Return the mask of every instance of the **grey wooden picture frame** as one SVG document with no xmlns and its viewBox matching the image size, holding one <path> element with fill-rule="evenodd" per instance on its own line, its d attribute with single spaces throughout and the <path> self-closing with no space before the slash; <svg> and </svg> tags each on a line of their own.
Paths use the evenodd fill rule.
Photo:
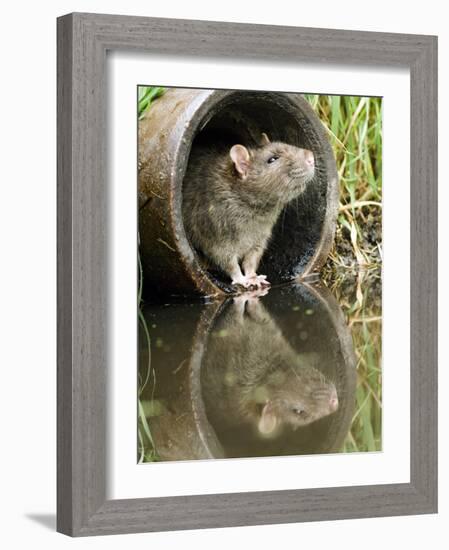
<svg viewBox="0 0 449 550">
<path fill-rule="evenodd" d="M 437 512 L 437 37 L 430 36 L 350 31 L 74 13 L 58 18 L 58 108 L 58 328 L 57 531 L 76 536 L 266 524 L 431 513 Z M 411 77 L 411 182 L 411 266 L 411 296 L 411 409 L 411 474 L 409 483 L 377 485 L 117 500 L 106 500 L 106 399 L 105 390 L 108 365 L 107 324 L 107 255 L 108 239 L 106 157 L 106 52 L 116 50 L 235 59 L 239 57 L 270 60 L 399 67 L 409 68 Z"/>
</svg>

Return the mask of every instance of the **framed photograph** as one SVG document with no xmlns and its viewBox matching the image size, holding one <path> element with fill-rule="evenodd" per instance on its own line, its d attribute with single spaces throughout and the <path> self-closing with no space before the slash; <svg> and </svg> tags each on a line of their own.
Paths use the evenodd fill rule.
<svg viewBox="0 0 449 550">
<path fill-rule="evenodd" d="M 58 18 L 58 532 L 78 536 L 431 513 L 437 512 L 437 38 L 430 36 L 393 34 L 75 13 Z"/>
</svg>

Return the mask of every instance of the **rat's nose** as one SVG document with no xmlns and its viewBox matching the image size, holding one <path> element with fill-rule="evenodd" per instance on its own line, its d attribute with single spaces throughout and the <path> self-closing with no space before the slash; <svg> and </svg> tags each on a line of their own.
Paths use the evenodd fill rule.
<svg viewBox="0 0 449 550">
<path fill-rule="evenodd" d="M 312 167 L 313 165 L 314 167 L 314 156 L 312 152 L 312 151 L 304 149 L 304 159 L 306 164 Z"/>
</svg>

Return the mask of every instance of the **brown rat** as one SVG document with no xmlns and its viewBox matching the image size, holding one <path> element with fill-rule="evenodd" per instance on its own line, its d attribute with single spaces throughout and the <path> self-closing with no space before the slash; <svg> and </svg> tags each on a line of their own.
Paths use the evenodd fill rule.
<svg viewBox="0 0 449 550">
<path fill-rule="evenodd" d="M 289 426 L 294 429 L 305 426 L 338 410 L 338 398 L 335 385 L 324 377 L 318 367 L 321 360 L 319 353 L 297 353 L 286 340 L 276 323 L 258 298 L 247 293 L 236 298 L 225 310 L 214 328 L 207 346 L 207 353 L 202 376 L 203 397 L 207 406 L 207 413 L 213 423 L 229 428 L 249 423 L 261 436 L 274 436 L 282 426 Z"/>
<path fill-rule="evenodd" d="M 199 146 L 193 148 L 184 180 L 183 195 L 183 213 L 186 232 L 194 247 L 211 262 L 231 278 L 233 284 L 248 288 L 270 286 L 265 276 L 257 274 L 259 263 L 271 236 L 274 225 L 285 206 L 304 192 L 306 185 L 314 176 L 314 156 L 311 151 L 281 142 L 270 142 L 266 134 L 262 134 L 261 147 L 246 147 L 238 143 L 227 149 Z"/>
</svg>

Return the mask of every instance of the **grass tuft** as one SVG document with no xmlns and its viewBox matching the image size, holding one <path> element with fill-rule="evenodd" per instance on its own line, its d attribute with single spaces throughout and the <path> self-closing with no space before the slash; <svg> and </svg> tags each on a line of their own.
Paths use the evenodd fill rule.
<svg viewBox="0 0 449 550">
<path fill-rule="evenodd" d="M 154 100 L 162 96 L 166 89 L 162 87 L 158 87 L 138 86 L 138 116 L 139 120 L 143 118 L 144 115 Z"/>
<path fill-rule="evenodd" d="M 335 155 L 340 183 L 340 199 L 338 221 L 335 242 L 325 269 L 325 273 L 340 268 L 352 268 L 381 267 L 382 217 L 382 131 L 381 98 L 367 97 L 312 95 L 306 94 L 305 99 L 311 104 L 327 131 L 329 139 Z"/>
</svg>

